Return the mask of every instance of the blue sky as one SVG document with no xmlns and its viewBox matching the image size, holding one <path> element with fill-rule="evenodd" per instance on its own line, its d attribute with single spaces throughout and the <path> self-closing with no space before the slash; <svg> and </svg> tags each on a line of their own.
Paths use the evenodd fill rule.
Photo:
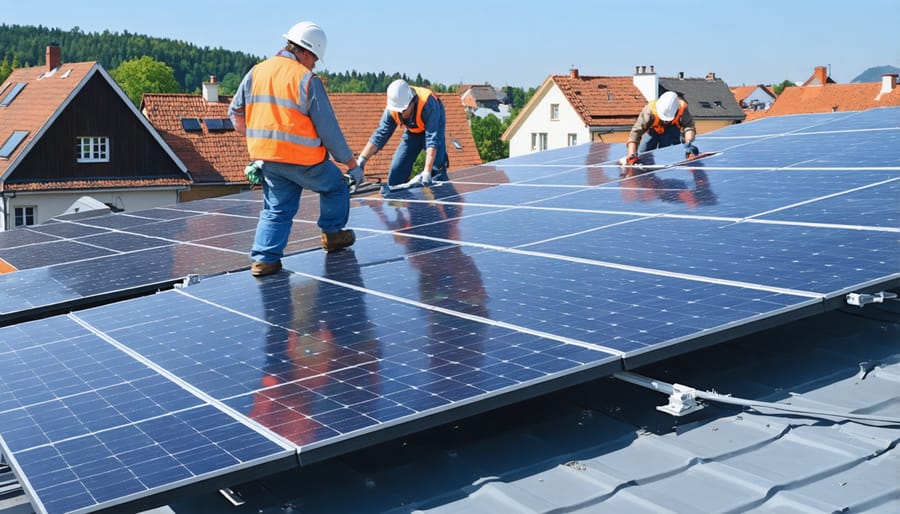
<svg viewBox="0 0 900 514">
<path fill-rule="evenodd" d="M 155 0 L 139 3 L 126 0 L 2 0 L 0 23 L 44 26 L 69 30 L 77 26 L 84 32 L 123 31 L 180 40 L 198 45 L 241 51 L 264 57 L 272 54 L 284 44 L 282 36 L 295 21 L 312 20 L 324 27 L 329 41 L 326 55 L 318 70 L 403 73 L 445 84 L 468 83 L 536 87 L 550 74 L 564 74 L 574 66 L 584 75 L 630 76 L 638 65 L 653 65 L 661 76 L 703 77 L 712 71 L 731 86 L 807 79 L 816 65 L 829 66 L 832 78 L 844 84 L 869 67 L 884 65 L 900 66 L 900 11 L 895 0 L 758 0 L 750 3 L 725 0 L 634 1 L 572 0 L 565 2 L 522 0 L 508 2 L 457 0 L 446 2 L 379 2 L 328 0 L 310 2 L 207 0 Z"/>
</svg>

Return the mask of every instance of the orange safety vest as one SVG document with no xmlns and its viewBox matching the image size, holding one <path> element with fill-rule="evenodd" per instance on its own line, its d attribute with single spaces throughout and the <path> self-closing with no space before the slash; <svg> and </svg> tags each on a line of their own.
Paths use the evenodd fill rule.
<svg viewBox="0 0 900 514">
<path fill-rule="evenodd" d="M 429 89 L 415 86 L 411 86 L 411 88 L 416 94 L 418 98 L 418 104 L 416 108 L 415 121 L 416 119 L 416 127 L 405 126 L 411 133 L 421 133 L 425 131 L 425 125 L 422 118 L 422 114 L 425 104 L 430 96 L 434 93 Z M 398 126 L 405 125 L 400 118 L 400 113 L 396 111 L 391 111 L 391 114 L 395 122 Z"/>
<path fill-rule="evenodd" d="M 679 104 L 679 108 L 675 116 L 669 125 L 663 124 L 659 117 L 656 106 L 658 100 L 652 100 L 650 103 L 651 111 L 653 115 L 653 122 L 650 128 L 658 134 L 664 133 L 667 128 L 672 124 L 681 129 L 680 119 L 687 105 L 685 101 L 680 98 L 678 100 Z"/>
<path fill-rule="evenodd" d="M 308 113 L 309 103 L 308 90 L 310 81 L 315 75 L 298 61 L 286 57 L 274 56 L 258 64 L 253 68 L 251 90 L 246 106 L 246 138 L 250 157 L 255 160 L 274 161 L 310 166 L 324 162 L 327 152 Z"/>
</svg>

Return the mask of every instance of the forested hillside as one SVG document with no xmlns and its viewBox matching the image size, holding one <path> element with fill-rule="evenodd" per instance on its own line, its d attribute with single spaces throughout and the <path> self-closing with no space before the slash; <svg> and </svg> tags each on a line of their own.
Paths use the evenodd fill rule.
<svg viewBox="0 0 900 514">
<path fill-rule="evenodd" d="M 148 56 L 173 68 L 175 78 L 184 92 L 199 92 L 202 83 L 214 74 L 219 81 L 222 94 L 232 94 L 246 71 L 264 57 L 219 48 L 199 47 L 191 43 L 124 32 L 85 33 L 78 26 L 68 31 L 40 26 L 27 26 L 0 24 L 0 82 L 15 68 L 44 64 L 46 48 L 51 43 L 59 44 L 64 62 L 98 61 L 108 72 L 118 67 L 124 62 Z M 397 78 L 403 78 L 417 85 L 426 85 L 437 91 L 449 91 L 447 86 L 432 83 L 420 76 L 413 78 L 396 73 L 361 73 L 354 71 L 333 72 L 316 70 L 318 74 L 328 79 L 328 90 L 336 92 L 384 92 L 391 81 Z"/>
</svg>

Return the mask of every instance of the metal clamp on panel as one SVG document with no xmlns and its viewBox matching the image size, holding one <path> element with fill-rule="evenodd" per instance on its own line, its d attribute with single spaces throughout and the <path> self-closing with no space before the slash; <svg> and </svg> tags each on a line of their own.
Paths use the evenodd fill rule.
<svg viewBox="0 0 900 514">
<path fill-rule="evenodd" d="M 893 300 L 898 298 L 896 293 L 882 291 L 874 294 L 850 293 L 846 296 L 846 304 L 862 307 L 865 305 L 873 303 L 882 303 L 886 300 Z"/>
<path fill-rule="evenodd" d="M 682 416 L 702 409 L 704 406 L 696 401 L 697 395 L 695 389 L 685 386 L 676 383 L 672 385 L 674 391 L 668 396 L 669 404 L 655 407 L 660 411 L 676 416 Z"/>
<path fill-rule="evenodd" d="M 200 276 L 197 274 L 189 274 L 183 278 L 182 282 L 174 284 L 175 289 L 182 288 L 186 288 L 190 286 L 198 284 L 200 281 Z"/>
</svg>

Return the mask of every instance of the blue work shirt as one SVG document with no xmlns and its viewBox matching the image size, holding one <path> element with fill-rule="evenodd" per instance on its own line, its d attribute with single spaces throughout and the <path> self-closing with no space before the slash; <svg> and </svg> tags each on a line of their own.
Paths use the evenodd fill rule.
<svg viewBox="0 0 900 514">
<path fill-rule="evenodd" d="M 444 109 L 443 105 L 433 93 L 428 99 L 422 111 L 422 118 L 425 125 L 425 147 L 440 147 L 445 144 L 442 123 L 445 118 L 441 115 Z M 379 124 L 371 136 L 369 141 L 380 151 L 391 137 L 398 126 L 394 120 L 390 110 L 385 109 Z M 409 122 L 415 123 L 414 115 Z M 414 101 L 419 101 L 417 96 Z"/>
</svg>

